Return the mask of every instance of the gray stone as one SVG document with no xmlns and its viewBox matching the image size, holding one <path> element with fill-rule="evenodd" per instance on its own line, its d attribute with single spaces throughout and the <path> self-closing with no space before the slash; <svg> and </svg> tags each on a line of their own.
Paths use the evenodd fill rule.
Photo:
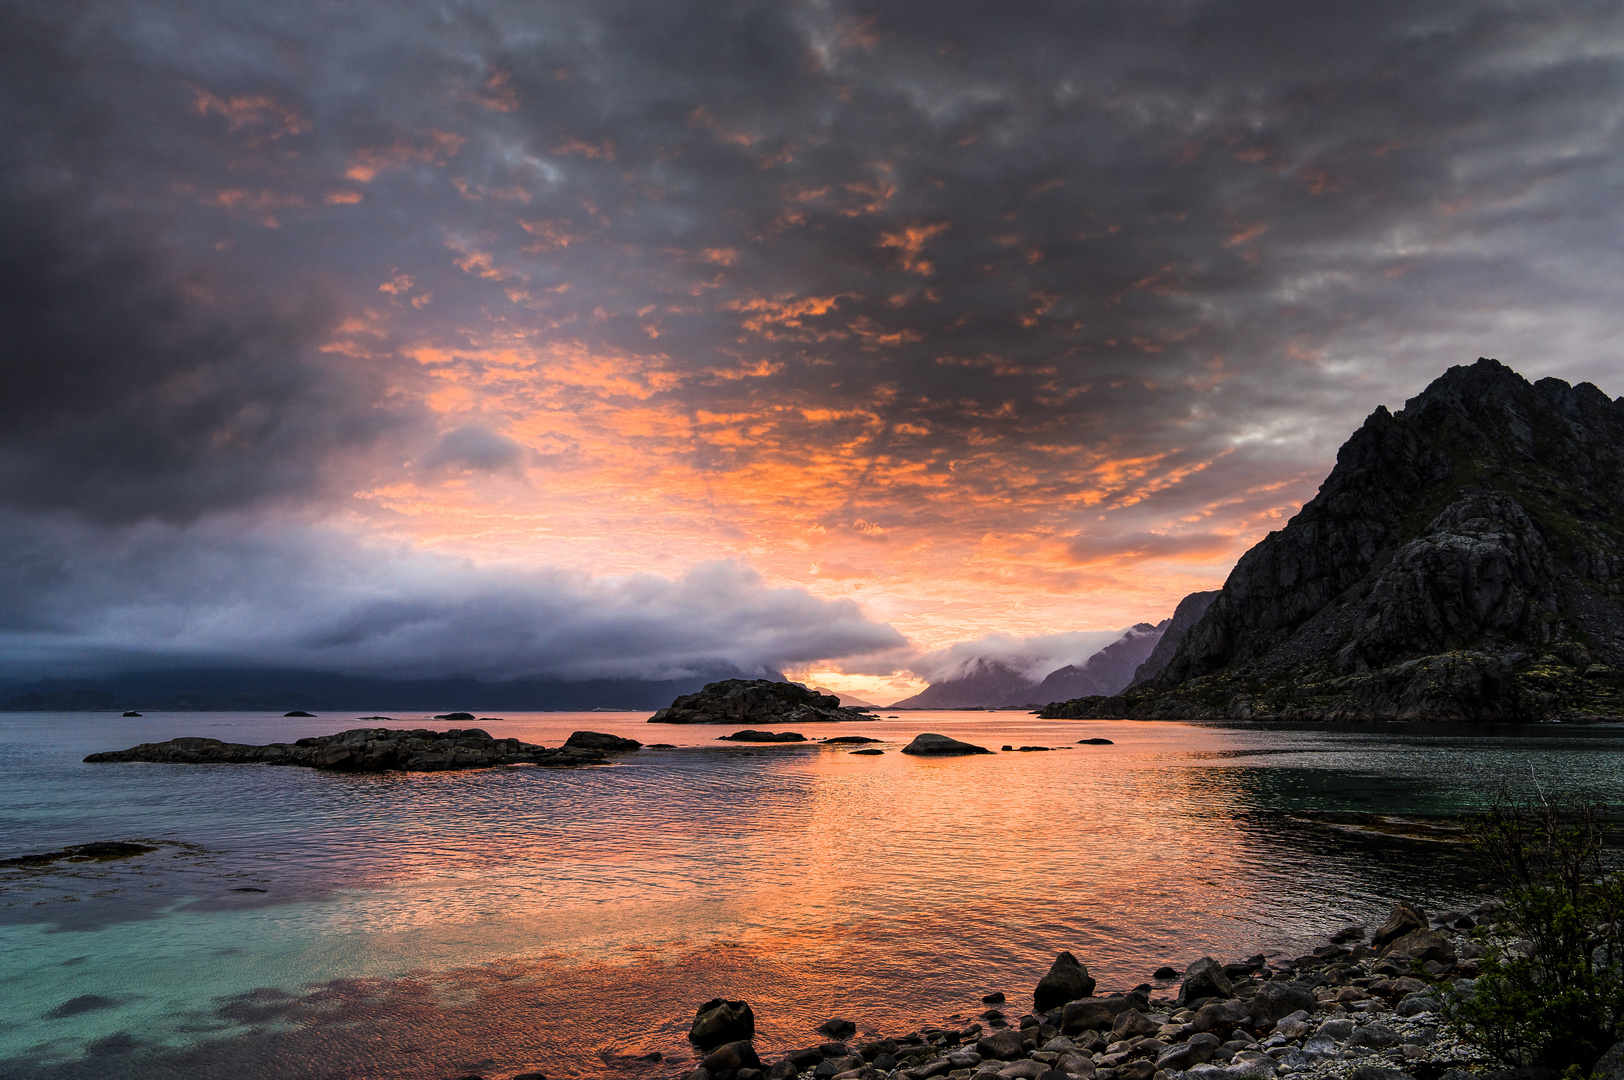
<svg viewBox="0 0 1624 1080">
<path fill-rule="evenodd" d="M 1406 1018 L 1429 1012 L 1437 1012 L 1441 1005 L 1432 994 L 1414 993 L 1402 999 L 1393 1010 L 1400 1016 Z"/>
<path fill-rule="evenodd" d="M 1020 1031 L 1012 1029 L 1006 1029 L 978 1039 L 975 1050 L 985 1059 L 1010 1060 L 1019 1057 L 1023 1054 L 1023 1041 Z"/>
<path fill-rule="evenodd" d="M 1457 960 L 1451 936 L 1442 930 L 1417 929 L 1391 942 L 1382 952 L 1382 957 L 1402 966 L 1413 960 L 1430 961 L 1451 965 Z"/>
<path fill-rule="evenodd" d="M 1190 1022 L 1192 1029 L 1199 1032 L 1207 1032 L 1221 1029 L 1226 1030 L 1247 1020 L 1250 1014 L 1250 1003 L 1243 1000 L 1235 999 L 1227 1001 L 1213 1002 L 1201 1007 Z"/>
<path fill-rule="evenodd" d="M 1183 1005 L 1202 998 L 1213 997 L 1231 998 L 1234 993 L 1234 986 L 1224 972 L 1223 967 L 1210 957 L 1205 957 L 1191 964 L 1187 969 L 1178 996 L 1178 1003 Z"/>
<path fill-rule="evenodd" d="M 1427 929 L 1428 923 L 1425 911 L 1413 905 L 1401 903 L 1395 905 L 1387 920 L 1379 927 L 1372 938 L 1371 945 L 1379 953 L 1388 945 L 1413 931 Z"/>
<path fill-rule="evenodd" d="M 709 1049 L 723 1044 L 751 1038 L 754 1034 L 754 1017 L 750 1006 L 744 1001 L 732 1001 L 716 998 L 699 1007 L 689 1033 L 689 1040 L 703 1049 Z"/>
<path fill-rule="evenodd" d="M 1334 1017 L 1321 1023 L 1316 1033 L 1318 1037 L 1334 1039 L 1338 1041 L 1346 1040 L 1357 1027 L 1355 1021 L 1347 1017 Z"/>
<path fill-rule="evenodd" d="M 1000 1080 L 1037 1080 L 1035 1079 L 1048 1069 L 1043 1063 L 1032 1060 L 1024 1060 L 1015 1062 L 1000 1069 L 997 1074 Z"/>
<path fill-rule="evenodd" d="M 1253 1026 L 1267 1028 L 1286 1016 L 1301 1011 L 1312 1012 L 1317 1006 L 1317 1000 L 1310 991 L 1294 983 L 1271 980 L 1260 987 L 1251 1001 L 1250 1014 Z"/>
<path fill-rule="evenodd" d="M 1591 1080 L 1624 1080 L 1624 1040 L 1614 1043 L 1601 1057 L 1592 1069 Z"/>
<path fill-rule="evenodd" d="M 1119 1015 L 1114 1022 L 1111 1030 L 1113 1039 L 1129 1039 L 1156 1034 L 1160 1029 L 1160 1024 L 1149 1019 L 1137 1009 L 1130 1008 Z"/>
<path fill-rule="evenodd" d="M 1362 1065 L 1355 1069 L 1349 1080 L 1415 1080 L 1408 1073 L 1398 1070 L 1371 1065 Z"/>
<path fill-rule="evenodd" d="M 1130 1003 L 1124 998 L 1086 998 L 1069 1002 L 1062 1009 L 1061 1028 L 1062 1034 L 1071 1035 L 1089 1031 L 1109 1031 L 1118 1014 L 1130 1007 Z"/>
<path fill-rule="evenodd" d="M 1211 1061 L 1218 1049 L 1219 1041 L 1217 1037 L 1209 1033 L 1200 1033 L 1195 1035 L 1186 1043 L 1169 1048 L 1158 1057 L 1155 1063 L 1158 1070 L 1183 1071 Z"/>
<path fill-rule="evenodd" d="M 1114 1080 L 1152 1080 L 1156 1071 L 1156 1067 L 1153 1062 L 1146 1060 L 1140 1060 L 1118 1067 L 1115 1071 Z"/>
<path fill-rule="evenodd" d="M 1347 1040 L 1348 1048 L 1365 1047 L 1373 1049 L 1385 1049 L 1400 1045 L 1402 1038 L 1394 1029 L 1381 1022 L 1372 1022 L 1354 1031 Z"/>
</svg>

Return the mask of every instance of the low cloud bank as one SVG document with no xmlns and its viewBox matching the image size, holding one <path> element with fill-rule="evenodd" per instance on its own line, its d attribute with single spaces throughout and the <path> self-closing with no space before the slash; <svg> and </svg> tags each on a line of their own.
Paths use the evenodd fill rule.
<svg viewBox="0 0 1624 1080">
<path fill-rule="evenodd" d="M 0 572 L 0 676 L 20 678 L 99 673 L 140 667 L 221 664 L 298 667 L 346 673 L 418 678 L 462 674 L 487 679 L 526 677 L 672 679 L 723 666 L 754 672 L 904 649 L 907 642 L 894 628 L 867 618 L 853 602 L 821 600 L 798 588 L 771 588 L 750 567 L 735 561 L 702 562 L 675 579 L 649 573 L 611 577 L 508 565 L 484 565 L 408 547 L 368 543 L 338 529 L 309 527 L 233 532 L 222 521 L 185 529 L 154 525 L 116 533 L 15 518 L 0 525 L 0 539 L 12 554 Z"/>
<path fill-rule="evenodd" d="M 992 634 L 922 654 L 908 663 L 909 670 L 931 683 L 939 683 L 969 675 L 980 665 L 997 663 L 1035 682 L 1040 681 L 1048 674 L 1069 664 L 1079 665 L 1104 647 L 1122 636 L 1122 630 L 1083 631 L 1021 637 L 1004 634 Z"/>
</svg>

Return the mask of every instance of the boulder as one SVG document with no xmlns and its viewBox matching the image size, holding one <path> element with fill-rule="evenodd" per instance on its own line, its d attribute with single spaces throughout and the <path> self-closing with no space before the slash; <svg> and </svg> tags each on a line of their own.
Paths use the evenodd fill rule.
<svg viewBox="0 0 1624 1080">
<path fill-rule="evenodd" d="M 1240 999 L 1211 1002 L 1198 1010 L 1189 1023 L 1196 1032 L 1226 1031 L 1234 1026 L 1247 1020 L 1250 1013 L 1250 1003 Z"/>
<path fill-rule="evenodd" d="M 1001 1080 L 1036 1080 L 1049 1070 L 1045 1064 L 1035 1060 L 1018 1060 L 998 1070 L 997 1077 Z"/>
<path fill-rule="evenodd" d="M 856 1033 L 857 1027 L 855 1023 L 845 1019 L 833 1018 L 826 1021 L 817 1028 L 818 1032 L 836 1040 L 846 1040 Z"/>
<path fill-rule="evenodd" d="M 1395 905 L 1387 920 L 1378 928 L 1372 939 L 1371 945 L 1379 954 L 1389 944 L 1401 937 L 1416 930 L 1425 930 L 1429 926 L 1424 910 L 1409 904 L 1400 903 Z"/>
<path fill-rule="evenodd" d="M 780 743 L 803 742 L 807 741 L 804 736 L 795 732 L 787 732 L 777 733 L 752 729 L 748 729 L 717 737 L 723 740 L 757 743 Z"/>
<path fill-rule="evenodd" d="M 1013 1029 L 1005 1029 L 980 1038 L 976 1044 L 976 1051 L 985 1059 L 1012 1060 L 1023 1055 L 1023 1039 L 1020 1031 Z"/>
<path fill-rule="evenodd" d="M 904 754 L 919 756 L 961 756 L 993 753 L 986 748 L 960 741 L 936 733 L 922 733 L 900 751 Z"/>
<path fill-rule="evenodd" d="M 1186 970 L 1178 997 L 1178 1003 L 1183 1006 L 1202 998 L 1218 997 L 1223 998 L 1233 997 L 1234 986 L 1224 972 L 1223 967 L 1210 957 L 1203 957 L 1190 965 Z"/>
<path fill-rule="evenodd" d="M 1624 1040 L 1614 1043 L 1601 1057 L 1596 1063 L 1591 1072 L 1591 1080 L 1624 1080 Z"/>
<path fill-rule="evenodd" d="M 1311 1013 L 1317 1008 L 1317 1000 L 1311 991 L 1293 983 L 1271 980 L 1260 987 L 1250 1002 L 1250 1014 L 1253 1025 L 1261 1028 L 1272 1026 L 1287 1016 L 1300 1010 Z"/>
<path fill-rule="evenodd" d="M 1151 1020 L 1137 1009 L 1131 1008 L 1118 1015 L 1111 1029 L 1112 1040 L 1124 1040 L 1156 1034 L 1161 1026 L 1158 1022 Z"/>
<path fill-rule="evenodd" d="M 749 1039 L 729 1042 L 711 1051 L 702 1062 L 700 1066 L 714 1076 L 724 1070 L 759 1069 L 761 1064 L 753 1045 Z"/>
<path fill-rule="evenodd" d="M 752 1038 L 754 1034 L 754 1016 L 750 1005 L 743 1000 L 731 1001 L 717 997 L 699 1007 L 689 1033 L 689 1040 L 703 1049 L 710 1049 L 724 1044 Z"/>
<path fill-rule="evenodd" d="M 1109 1031 L 1114 1023 L 1116 1016 L 1131 1006 L 1131 1002 L 1121 997 L 1106 998 L 1086 998 L 1066 1003 L 1062 1008 L 1061 1025 L 1061 1034 L 1070 1035 L 1091 1031 Z"/>
<path fill-rule="evenodd" d="M 1069 1002 L 1089 997 L 1097 985 L 1084 966 L 1068 950 L 1059 954 L 1046 975 L 1041 978 L 1034 991 L 1034 1006 L 1037 1013 L 1046 1013 Z"/>
<path fill-rule="evenodd" d="M 651 723 L 695 724 L 748 723 L 796 724 L 815 722 L 851 722 L 852 713 L 840 708 L 838 697 L 818 693 L 798 684 L 762 679 L 747 680 L 731 679 L 708 684 L 696 693 L 678 696 L 671 705 L 656 712 L 650 719 Z"/>
<path fill-rule="evenodd" d="M 1405 966 L 1411 961 L 1434 962 L 1445 965 L 1453 965 L 1457 959 L 1452 939 L 1445 931 L 1420 929 L 1412 931 L 1392 942 L 1382 953 L 1384 958 Z"/>
<path fill-rule="evenodd" d="M 1422 993 L 1414 993 L 1405 997 L 1396 1005 L 1394 1010 L 1397 1015 L 1407 1018 L 1427 1012 L 1437 1012 L 1440 1008 L 1440 1003 L 1436 997 L 1430 994 Z"/>
<path fill-rule="evenodd" d="M 1347 1039 L 1348 1048 L 1365 1047 L 1373 1049 L 1385 1049 L 1400 1045 L 1403 1040 L 1397 1031 L 1382 1022 L 1372 1022 L 1356 1029 Z"/>
<path fill-rule="evenodd" d="M 1197 1033 L 1183 1044 L 1171 1047 L 1163 1052 L 1155 1062 L 1157 1070 L 1184 1071 L 1198 1065 L 1210 1062 L 1219 1049 L 1220 1041 L 1218 1037 L 1210 1033 Z"/>
<path fill-rule="evenodd" d="M 1157 1069 L 1153 1062 L 1141 1059 L 1119 1067 L 1115 1071 L 1113 1080 L 1152 1080 Z M 1270 1076 L 1272 1080 L 1272 1061 Z"/>
<path fill-rule="evenodd" d="M 625 752 L 640 749 L 642 745 L 639 741 L 604 733 L 588 731 L 575 731 L 563 744 L 568 747 L 606 752 Z"/>
</svg>

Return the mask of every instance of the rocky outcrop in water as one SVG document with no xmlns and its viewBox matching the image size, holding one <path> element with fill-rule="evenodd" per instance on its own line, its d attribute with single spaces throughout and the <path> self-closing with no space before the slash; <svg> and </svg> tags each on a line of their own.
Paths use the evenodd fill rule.
<svg viewBox="0 0 1624 1080">
<path fill-rule="evenodd" d="M 1247 552 L 1161 672 L 1118 697 L 1085 698 L 1049 706 L 1047 717 L 1354 719 L 1442 719 L 1506 721 L 1616 717 L 1624 714 L 1624 405 L 1592 386 L 1547 378 L 1532 384 L 1493 359 L 1453 368 L 1394 415 L 1379 407 L 1347 442 L 1318 494 L 1285 526 Z"/>
<path fill-rule="evenodd" d="M 761 679 L 747 680 L 732 679 L 708 684 L 699 692 L 677 697 L 671 705 L 656 712 L 649 723 L 710 724 L 766 723 L 772 725 L 817 722 L 847 722 L 860 718 L 853 711 L 842 709 L 838 697 L 818 693 L 798 684 Z"/>
<path fill-rule="evenodd" d="M 993 753 L 986 748 L 934 733 L 922 733 L 901 750 L 903 754 L 918 756 L 963 756 Z"/>
<path fill-rule="evenodd" d="M 438 731 L 371 728 L 265 745 L 236 744 L 208 738 L 182 737 L 159 743 L 145 743 L 126 750 L 91 754 L 82 760 L 88 763 L 143 762 L 193 764 L 241 764 L 294 765 L 339 772 L 442 771 L 517 764 L 568 766 L 599 764 L 605 759 L 601 750 L 571 746 L 551 749 L 509 738 L 499 739 L 480 729 Z"/>
</svg>

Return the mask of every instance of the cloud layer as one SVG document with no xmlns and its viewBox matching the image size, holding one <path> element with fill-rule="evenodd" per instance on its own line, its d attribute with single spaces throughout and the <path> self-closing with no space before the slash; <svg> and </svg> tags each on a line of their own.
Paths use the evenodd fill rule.
<svg viewBox="0 0 1624 1080">
<path fill-rule="evenodd" d="M 1310 5 L 1245 0 L 1020 4 L 674 3 L 24 3 L 13 0 L 0 60 L 0 503 L 34 521 L 100 530 L 97 550 L 138 552 L 148 528 L 188 529 L 204 551 L 219 514 L 268 538 L 326 519 L 389 543 L 530 569 L 531 581 L 665 580 L 678 597 L 699 564 L 731 559 L 806 600 L 851 600 L 928 651 L 995 632 L 1021 637 L 1099 630 L 1165 617 L 1183 593 L 1214 585 L 1243 550 L 1311 495 L 1343 438 L 1377 403 L 1395 406 L 1450 364 L 1494 354 L 1525 373 L 1617 385 L 1624 223 L 1624 11 L 1603 2 Z M 786 663 L 810 650 L 747 619 L 706 647 Z M 398 628 L 342 655 L 366 664 L 426 649 Z M 854 637 L 821 640 L 829 658 L 867 652 L 874 632 L 852 623 Z M 647 644 L 648 667 L 683 662 Z M 495 603 L 472 577 L 443 579 Z"/>
</svg>

